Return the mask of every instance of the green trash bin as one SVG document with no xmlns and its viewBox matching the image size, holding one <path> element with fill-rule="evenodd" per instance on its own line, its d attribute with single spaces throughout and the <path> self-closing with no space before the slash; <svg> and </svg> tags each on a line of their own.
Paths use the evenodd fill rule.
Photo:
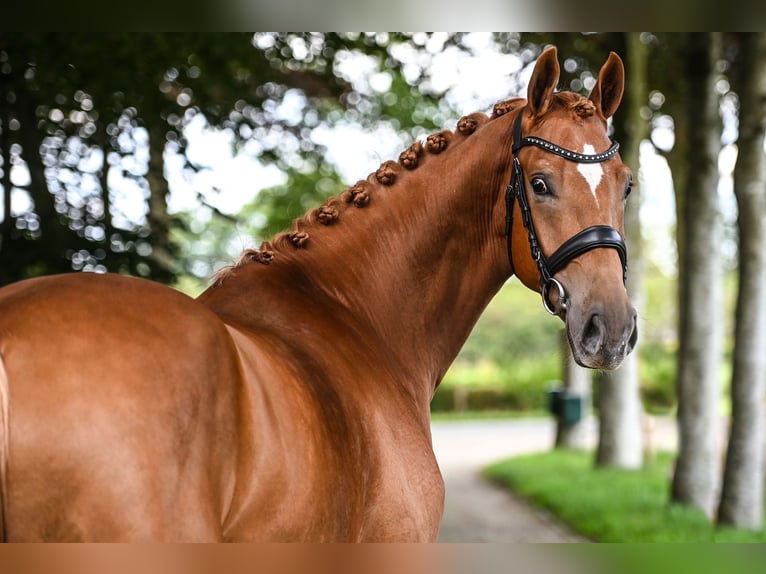
<svg viewBox="0 0 766 574">
<path fill-rule="evenodd" d="M 567 425 L 573 425 L 582 420 L 583 414 L 583 400 L 582 396 L 572 393 L 561 387 L 552 387 L 547 390 L 548 400 L 548 408 L 549 412 L 563 423 Z"/>
<path fill-rule="evenodd" d="M 567 425 L 573 425 L 581 421 L 583 409 L 583 401 L 582 396 L 565 392 L 561 400 L 561 404 L 559 417 L 562 422 Z"/>
<path fill-rule="evenodd" d="M 554 416 L 558 418 L 560 416 L 561 410 L 562 398 L 565 391 L 562 387 L 550 387 L 547 392 L 547 401 L 548 411 Z"/>
</svg>

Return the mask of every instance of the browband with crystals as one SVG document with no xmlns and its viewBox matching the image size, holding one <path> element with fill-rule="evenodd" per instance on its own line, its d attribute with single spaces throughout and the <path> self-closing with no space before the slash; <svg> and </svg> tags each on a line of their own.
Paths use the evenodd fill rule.
<svg viewBox="0 0 766 574">
<path fill-rule="evenodd" d="M 580 163 L 600 163 L 614 156 L 619 151 L 619 142 L 613 142 L 610 148 L 604 152 L 596 154 L 584 154 L 572 151 L 557 145 L 542 138 L 531 136 L 521 139 L 513 148 L 514 155 L 523 147 L 532 145 L 538 147 L 572 161 Z"/>
</svg>

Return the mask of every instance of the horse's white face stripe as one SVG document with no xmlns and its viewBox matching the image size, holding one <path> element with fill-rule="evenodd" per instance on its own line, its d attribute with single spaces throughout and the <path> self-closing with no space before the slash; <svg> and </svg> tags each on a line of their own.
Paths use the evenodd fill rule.
<svg viewBox="0 0 766 574">
<path fill-rule="evenodd" d="M 583 176 L 590 187 L 592 193 L 598 205 L 598 198 L 596 194 L 596 190 L 603 176 L 603 168 L 600 163 L 579 163 L 577 167 L 578 172 Z M 595 154 L 596 152 L 594 146 L 588 144 L 584 144 L 582 153 L 587 154 Z"/>
</svg>

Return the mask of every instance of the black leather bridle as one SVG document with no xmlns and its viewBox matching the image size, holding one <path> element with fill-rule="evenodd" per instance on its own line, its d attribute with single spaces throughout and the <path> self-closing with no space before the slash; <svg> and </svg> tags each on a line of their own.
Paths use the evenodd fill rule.
<svg viewBox="0 0 766 574">
<path fill-rule="evenodd" d="M 552 315 L 558 314 L 549 300 L 550 289 L 554 286 L 558 289 L 559 310 L 565 310 L 567 305 L 566 291 L 561 283 L 554 276 L 575 258 L 596 248 L 612 248 L 618 252 L 623 268 L 623 282 L 627 282 L 627 251 L 625 242 L 619 231 L 611 226 L 599 225 L 588 227 L 566 241 L 549 258 L 543 254 L 532 219 L 525 187 L 525 178 L 518 155 L 520 149 L 527 146 L 535 146 L 573 162 L 582 163 L 601 163 L 611 158 L 618 152 L 619 144 L 615 141 L 605 152 L 594 154 L 583 154 L 569 150 L 539 137 L 530 136 L 522 138 L 521 127 L 524 107 L 516 117 L 513 129 L 513 164 L 510 182 L 506 191 L 506 230 L 509 260 L 513 269 L 512 245 L 513 202 L 515 198 L 519 203 L 523 224 L 527 231 L 532 257 L 536 263 L 540 274 L 541 295 L 545 309 Z"/>
</svg>

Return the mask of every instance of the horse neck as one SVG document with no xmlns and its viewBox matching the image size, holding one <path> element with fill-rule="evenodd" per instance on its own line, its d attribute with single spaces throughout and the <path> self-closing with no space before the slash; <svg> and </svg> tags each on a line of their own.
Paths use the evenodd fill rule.
<svg viewBox="0 0 766 574">
<path fill-rule="evenodd" d="M 266 283 L 274 290 L 289 290 L 299 276 L 303 294 L 310 283 L 312 315 L 324 311 L 355 322 L 354 331 L 376 340 L 365 348 L 384 348 L 390 367 L 422 387 L 412 391 L 427 403 L 443 374 L 454 359 L 484 308 L 510 273 L 504 234 L 504 210 L 497 210 L 508 176 L 511 141 L 507 121 L 488 121 L 482 115 L 475 133 L 443 132 L 430 137 L 424 147 L 416 143 L 400 156 L 400 163 L 385 162 L 376 173 L 295 223 L 293 232 L 279 235 L 272 244 L 264 244 L 259 253 L 273 252 L 274 258 L 268 266 L 249 264 L 253 273 L 233 273 L 250 279 L 223 278 L 219 290 L 247 290 L 263 302 Z M 247 283 L 258 280 L 258 290 Z"/>
</svg>

